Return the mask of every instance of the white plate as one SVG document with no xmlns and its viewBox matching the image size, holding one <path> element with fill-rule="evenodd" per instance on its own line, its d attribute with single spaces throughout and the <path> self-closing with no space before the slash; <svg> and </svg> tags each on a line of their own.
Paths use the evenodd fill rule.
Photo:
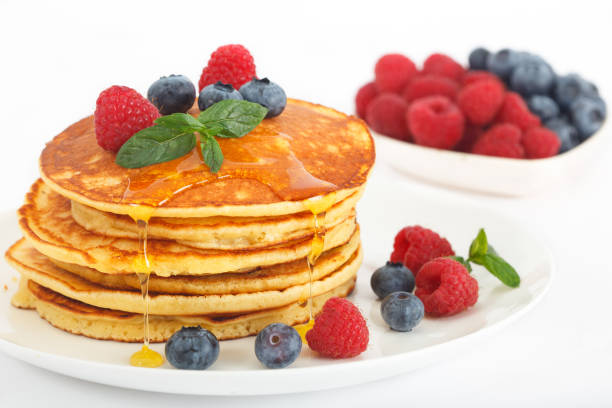
<svg viewBox="0 0 612 408">
<path fill-rule="evenodd" d="M 289 368 L 278 370 L 263 369 L 253 353 L 254 339 L 250 338 L 222 342 L 220 357 L 210 370 L 199 372 L 173 369 L 166 363 L 159 369 L 134 368 L 128 365 L 129 355 L 138 349 L 138 345 L 93 340 L 63 332 L 50 326 L 34 312 L 15 309 L 8 302 L 17 285 L 13 278 L 18 275 L 4 263 L 0 267 L 0 288 L 7 282 L 9 291 L 0 290 L 0 350 L 17 358 L 46 369 L 85 380 L 134 389 L 185 394 L 230 395 L 276 394 L 319 390 L 362 383 L 413 370 L 475 346 L 482 338 L 519 317 L 529 310 L 542 298 L 550 283 L 553 265 L 549 251 L 517 222 L 490 211 L 475 207 L 469 201 L 449 201 L 447 196 L 420 197 L 412 194 L 399 183 L 389 184 L 373 177 L 358 210 L 365 253 L 365 262 L 360 272 L 357 287 L 351 298 L 359 307 L 368 321 L 371 337 L 367 351 L 357 358 L 337 361 L 320 358 L 305 347 L 299 359 Z M 465 254 L 479 227 L 484 226 L 497 250 L 513 263 L 522 277 L 522 287 L 513 290 L 505 287 L 482 269 L 473 271 L 480 284 L 479 302 L 468 311 L 450 318 L 426 319 L 411 333 L 391 332 L 379 316 L 379 304 L 369 287 L 369 278 L 372 271 L 388 259 L 394 235 L 400 227 L 417 223 L 432 228 L 447 237 L 459 254 Z M 0 246 L 5 249 L 19 236 L 14 213 L 0 214 Z M 163 343 L 152 347 L 163 353 Z"/>
<path fill-rule="evenodd" d="M 400 174 L 443 186 L 505 196 L 526 196 L 550 189 L 574 178 L 585 170 L 596 153 L 601 150 L 607 128 L 605 124 L 599 131 L 577 147 L 565 153 L 551 158 L 530 160 L 502 158 L 429 148 L 397 140 L 371 131 L 376 140 L 377 156 Z"/>
</svg>

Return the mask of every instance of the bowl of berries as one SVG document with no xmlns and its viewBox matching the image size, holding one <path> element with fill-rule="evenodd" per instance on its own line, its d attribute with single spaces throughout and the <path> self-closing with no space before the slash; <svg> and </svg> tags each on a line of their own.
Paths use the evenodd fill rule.
<svg viewBox="0 0 612 408">
<path fill-rule="evenodd" d="M 402 174 L 444 186 L 506 196 L 522 196 L 536 193 L 556 185 L 570 177 L 575 177 L 598 150 L 601 143 L 607 108 L 595 85 L 576 73 L 562 75 L 555 72 L 552 66 L 541 57 L 530 53 L 506 49 L 494 52 L 478 47 L 470 53 L 467 68 L 447 55 L 437 53 L 428 56 L 420 70 L 408 57 L 401 54 L 388 54 L 381 57 L 375 65 L 375 79 L 359 88 L 355 99 L 357 115 L 366 121 L 376 138 L 378 152 L 392 168 Z"/>
</svg>

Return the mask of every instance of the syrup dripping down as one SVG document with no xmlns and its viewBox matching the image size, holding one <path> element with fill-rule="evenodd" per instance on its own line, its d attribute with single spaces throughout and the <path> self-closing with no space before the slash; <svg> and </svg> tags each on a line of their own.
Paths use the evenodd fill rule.
<svg viewBox="0 0 612 408">
<path fill-rule="evenodd" d="M 303 201 L 304 206 L 313 214 L 313 238 L 311 242 L 311 248 L 306 260 L 309 273 L 309 279 L 307 301 L 306 305 L 309 310 L 309 319 L 306 323 L 294 326 L 304 343 L 307 343 L 306 338 L 306 333 L 314 326 L 313 299 L 312 286 L 313 288 L 313 275 L 316 262 L 323 251 L 325 246 L 325 239 L 326 229 L 325 222 L 326 212 L 332 207 L 335 202 L 336 195 L 333 192 L 326 195 L 314 197 Z"/>
<path fill-rule="evenodd" d="M 130 360 L 130 364 L 134 366 L 152 368 L 160 366 L 164 362 L 164 358 L 160 354 L 149 348 L 150 338 L 149 315 L 149 294 L 148 292 L 151 267 L 147 252 L 148 232 L 148 222 L 154 211 L 154 207 L 134 206 L 130 215 L 138 225 L 139 247 L 139 252 L 133 263 L 133 268 L 139 279 L 144 304 L 143 325 L 143 344 L 142 348 L 131 356 Z"/>
</svg>

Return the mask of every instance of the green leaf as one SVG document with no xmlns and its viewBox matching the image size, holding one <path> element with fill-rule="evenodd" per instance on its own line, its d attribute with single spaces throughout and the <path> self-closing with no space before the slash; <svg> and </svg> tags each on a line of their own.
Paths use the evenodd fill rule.
<svg viewBox="0 0 612 408">
<path fill-rule="evenodd" d="M 487 237 L 485 232 L 483 228 L 481 228 L 478 233 L 477 237 L 472 241 L 469 251 L 469 258 L 473 257 L 487 254 L 488 246 Z"/>
<path fill-rule="evenodd" d="M 224 158 L 223 154 L 219 145 L 216 139 L 212 136 L 206 136 L 201 139 L 201 148 L 204 161 L 208 166 L 212 173 L 217 173 L 222 165 Z"/>
<path fill-rule="evenodd" d="M 447 258 L 453 259 L 454 260 L 464 265 L 466 268 L 470 273 L 472 272 L 472 268 L 470 262 L 464 258 L 460 256 L 448 256 Z"/>
<path fill-rule="evenodd" d="M 487 253 L 489 254 L 478 255 L 474 257 L 470 257 L 470 260 L 475 263 L 483 266 L 491 273 L 498 278 L 501 282 L 510 287 L 515 288 L 520 285 L 520 277 L 514 268 L 502 258 L 495 254 Z"/>
<path fill-rule="evenodd" d="M 127 168 L 139 168 L 158 163 L 169 161 L 182 156 L 191 151 L 195 147 L 196 139 L 194 132 L 185 132 L 156 125 L 145 129 L 138 132 L 125 142 L 119 151 L 116 157 L 116 163 L 121 166 Z"/>
<path fill-rule="evenodd" d="M 198 131 L 204 128 L 203 124 L 191 115 L 183 113 L 175 113 L 170 115 L 158 117 L 155 121 L 155 123 L 161 126 L 175 130 L 187 132 L 192 131 L 190 132 Z"/>
<path fill-rule="evenodd" d="M 267 108 L 255 103 L 242 100 L 230 100 L 228 99 L 215 103 L 199 115 L 198 120 L 205 125 L 208 129 L 214 128 L 220 130 L 215 134 L 220 137 L 229 137 L 234 138 L 243 136 L 255 128 L 263 119 L 268 112 Z"/>
</svg>

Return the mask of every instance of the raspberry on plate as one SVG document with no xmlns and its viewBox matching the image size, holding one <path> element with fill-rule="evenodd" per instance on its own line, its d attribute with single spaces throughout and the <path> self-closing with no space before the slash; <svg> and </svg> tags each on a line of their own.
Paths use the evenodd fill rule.
<svg viewBox="0 0 612 408">
<path fill-rule="evenodd" d="M 438 53 L 434 53 L 425 60 L 423 67 L 423 73 L 428 74 L 436 74 L 450 78 L 456 81 L 460 81 L 465 71 L 465 68 L 450 57 L 446 55 Z"/>
<path fill-rule="evenodd" d="M 547 158 L 556 155 L 559 151 L 561 144 L 559 137 L 551 130 L 543 127 L 531 128 L 523 135 L 522 142 L 525 152 L 526 157 L 530 159 Z"/>
<path fill-rule="evenodd" d="M 430 74 L 415 77 L 406 87 L 402 93 L 402 95 L 407 102 L 410 103 L 417 99 L 428 96 L 437 95 L 445 96 L 452 100 L 454 100 L 459 90 L 459 85 L 454 81 L 446 77 L 439 75 Z"/>
<path fill-rule="evenodd" d="M 385 92 L 400 93 L 411 79 L 416 75 L 417 69 L 414 63 L 408 58 L 400 54 L 387 54 L 379 59 L 375 66 L 375 82 L 377 87 L 380 92 Z"/>
<path fill-rule="evenodd" d="M 99 145 L 106 150 L 117 152 L 126 141 L 137 132 L 153 125 L 154 120 L 160 116 L 158 109 L 150 102 L 132 88 L 115 85 L 101 92 L 96 102 L 96 107 L 94 115 L 96 139 Z"/>
<path fill-rule="evenodd" d="M 464 265 L 459 262 L 449 258 L 438 258 L 425 263 L 416 278 L 416 296 L 420 298 L 424 305 L 426 314 L 433 316 L 448 316 L 456 314 L 465 310 L 469 307 L 475 304 L 478 298 L 478 282 L 468 272 Z"/>
<path fill-rule="evenodd" d="M 328 299 L 322 310 L 315 320 L 313 328 L 306 333 L 306 337 L 309 347 L 315 351 L 326 357 L 335 358 L 348 358 L 357 356 L 367 349 L 369 338 L 369 332 L 365 320 L 357 307 L 346 299 L 336 297 Z"/>
<path fill-rule="evenodd" d="M 504 99 L 504 89 L 498 80 L 481 80 L 466 86 L 460 92 L 457 99 L 458 105 L 466 117 L 472 124 L 479 125 L 484 125 L 490 123 L 495 117 Z"/>
<path fill-rule="evenodd" d="M 379 95 L 369 103 L 366 113 L 366 122 L 375 131 L 399 140 L 409 140 L 410 136 L 406 122 L 405 117 L 408 105 L 403 98 L 398 95 L 390 93 L 384 93 Z"/>
<path fill-rule="evenodd" d="M 507 92 L 505 95 L 504 100 L 497 116 L 496 122 L 501 123 L 510 123 L 517 126 L 524 131 L 530 128 L 540 126 L 540 120 L 537 116 L 530 112 L 526 103 L 518 93 L 512 92 Z"/>
<path fill-rule="evenodd" d="M 367 108 L 370 102 L 378 95 L 378 91 L 375 83 L 372 81 L 362 86 L 358 91 L 355 98 L 356 110 L 357 116 L 365 120 Z"/>
<path fill-rule="evenodd" d="M 525 158 L 525 153 L 521 141 L 521 131 L 517 126 L 508 123 L 504 124 L 499 124 L 492 127 L 479 138 L 473 146 L 471 152 L 477 154 L 492 156 L 512 158 Z"/>
<path fill-rule="evenodd" d="M 419 99 L 412 103 L 406 114 L 406 119 L 411 133 L 415 142 L 420 145 L 443 149 L 451 149 L 458 143 L 462 136 L 464 128 L 464 116 L 457 106 L 446 97 L 442 96 L 432 96 Z"/>
<path fill-rule="evenodd" d="M 203 70 L 199 82 L 199 92 L 206 86 L 220 81 L 225 84 L 231 84 L 237 91 L 244 84 L 256 76 L 256 69 L 253 58 L 249 52 L 244 46 L 237 44 L 232 44 L 219 47 L 211 55 L 207 65 Z"/>
<path fill-rule="evenodd" d="M 435 258 L 445 256 L 451 256 L 455 254 L 449 242 L 432 230 L 418 226 L 407 226 L 400 230 L 396 235 L 394 239 L 394 247 L 390 257 L 390 262 L 402 262 L 413 274 L 416 277 L 422 265 L 427 262 Z"/>
</svg>

